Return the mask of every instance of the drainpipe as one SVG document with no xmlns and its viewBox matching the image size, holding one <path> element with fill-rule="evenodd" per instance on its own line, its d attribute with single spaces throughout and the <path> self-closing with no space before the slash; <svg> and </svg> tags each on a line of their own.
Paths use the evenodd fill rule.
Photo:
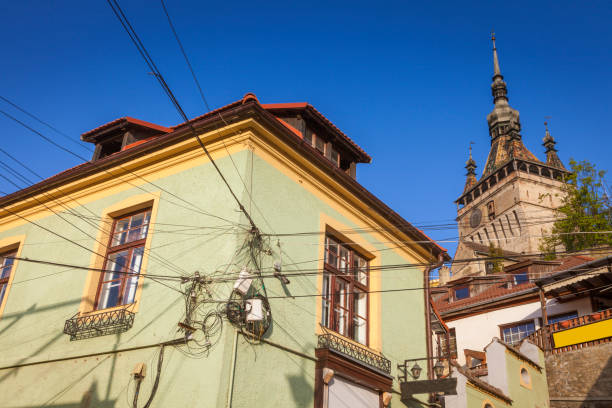
<svg viewBox="0 0 612 408">
<path fill-rule="evenodd" d="M 444 253 L 439 253 L 437 264 L 427 267 L 424 272 L 425 303 L 426 340 L 427 356 L 428 356 L 427 365 L 428 379 L 433 379 L 433 358 L 433 349 L 431 329 L 430 297 L 430 274 L 431 270 L 438 268 L 444 263 Z"/>
<path fill-rule="evenodd" d="M 237 353 L 238 334 L 239 334 L 238 330 L 235 330 L 234 340 L 233 341 L 232 356 L 229 386 L 226 405 L 227 408 L 231 408 L 232 404 L 233 394 L 234 382 Z"/>
<path fill-rule="evenodd" d="M 434 375 L 433 370 L 433 349 L 431 327 L 430 297 L 430 274 L 431 270 L 438 268 L 443 265 L 444 259 L 443 253 L 438 254 L 438 260 L 435 265 L 427 267 L 424 272 L 425 304 L 426 337 L 427 361 L 427 371 L 429 380 L 433 380 Z M 434 402 L 434 393 L 429 393 L 429 403 Z"/>
</svg>

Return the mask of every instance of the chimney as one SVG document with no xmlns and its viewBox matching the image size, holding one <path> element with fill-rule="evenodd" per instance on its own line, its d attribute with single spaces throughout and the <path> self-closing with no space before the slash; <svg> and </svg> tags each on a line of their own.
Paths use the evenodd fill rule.
<svg viewBox="0 0 612 408">
<path fill-rule="evenodd" d="M 447 266 L 442 266 L 439 270 L 439 285 L 442 286 L 446 284 L 450 279 L 450 268 Z"/>
</svg>

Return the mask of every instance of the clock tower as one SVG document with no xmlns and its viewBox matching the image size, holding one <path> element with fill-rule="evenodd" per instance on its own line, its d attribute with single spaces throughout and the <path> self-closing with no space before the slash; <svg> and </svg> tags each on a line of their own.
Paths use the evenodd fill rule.
<svg viewBox="0 0 612 408">
<path fill-rule="evenodd" d="M 476 176 L 476 163 L 473 159 L 471 150 L 466 164 L 467 176 L 463 192 L 457 200 L 457 218 L 460 240 L 454 260 L 489 257 L 490 245 L 500 248 L 507 256 L 540 253 L 539 247 L 542 236 L 550 231 L 555 218 L 554 209 L 561 205 L 563 179 L 568 172 L 556 154 L 555 143 L 546 126 L 543 142 L 547 160 L 541 161 L 524 146 L 522 138 L 519 112 L 509 106 L 506 84 L 501 73 L 494 36 L 493 37 L 493 81 L 491 85 L 494 107 L 487 117 L 491 146 L 480 180 Z M 453 279 L 465 276 L 486 275 L 489 269 L 486 261 L 454 262 L 451 271 Z"/>
</svg>

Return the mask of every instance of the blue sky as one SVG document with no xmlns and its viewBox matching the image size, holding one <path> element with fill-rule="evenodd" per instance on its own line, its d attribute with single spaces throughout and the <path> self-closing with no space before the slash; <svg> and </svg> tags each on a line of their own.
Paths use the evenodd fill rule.
<svg viewBox="0 0 612 408">
<path fill-rule="evenodd" d="M 502 72 L 509 88 L 510 104 L 521 113 L 524 142 L 539 158 L 543 158 L 544 119 L 548 116 L 561 158 L 567 163 L 570 157 L 590 160 L 603 169 L 612 170 L 612 141 L 607 124 L 611 116 L 612 4 L 608 1 L 570 2 L 323 2 L 198 2 L 166 0 L 168 8 L 212 108 L 240 99 L 248 91 L 254 92 L 262 103 L 309 101 L 374 157 L 372 164 L 358 166 L 358 180 L 408 220 L 418 225 L 451 222 L 456 214 L 455 200 L 463 188 L 468 143 L 474 141 L 474 156 L 481 172 L 490 145 L 485 115 L 493 108 L 490 87 L 492 72 L 490 29 L 495 28 Z M 4 39 L 0 79 L 0 94 L 31 111 L 78 140 L 79 134 L 121 116 L 131 116 L 163 125 L 174 125 L 181 121 L 105 2 L 61 1 L 2 2 L 0 6 L 0 35 Z M 195 116 L 205 111 L 158 1 L 124 1 L 120 3 L 189 116 Z M 79 163 L 76 159 L 52 147 L 0 115 L 1 146 L 46 177 Z M 457 231 L 427 231 L 434 239 L 455 238 Z M 77 147 L 37 124 L 37 129 L 78 151 Z M 23 119 L 28 119 L 1 101 L 0 108 Z M 15 188 L 0 178 L 0 190 L 12 192 Z M 441 244 L 454 253 L 454 242 Z"/>
</svg>

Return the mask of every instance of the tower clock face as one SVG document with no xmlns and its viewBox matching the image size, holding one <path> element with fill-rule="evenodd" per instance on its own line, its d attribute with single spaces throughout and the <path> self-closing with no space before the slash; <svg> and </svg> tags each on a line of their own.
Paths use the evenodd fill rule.
<svg viewBox="0 0 612 408">
<path fill-rule="evenodd" d="M 481 222 L 482 218 L 482 213 L 480 209 L 476 208 L 471 212 L 470 217 L 470 224 L 471 228 L 475 228 L 479 226 Z"/>
</svg>

